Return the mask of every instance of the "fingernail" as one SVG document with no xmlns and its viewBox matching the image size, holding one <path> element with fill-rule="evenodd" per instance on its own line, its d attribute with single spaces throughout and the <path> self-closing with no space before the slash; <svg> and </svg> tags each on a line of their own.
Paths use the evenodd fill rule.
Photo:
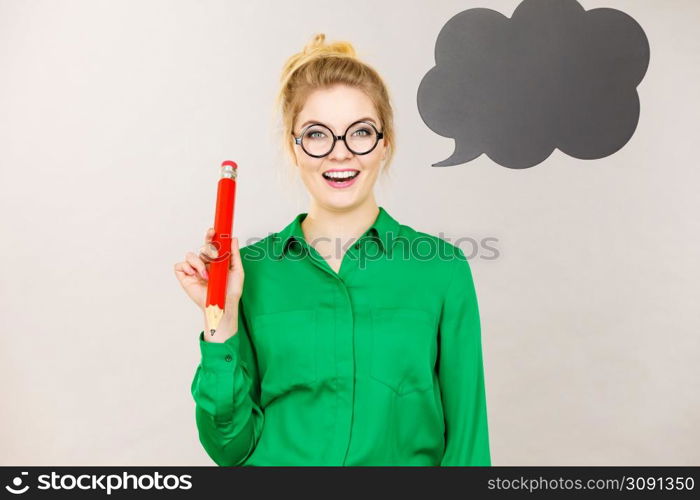
<svg viewBox="0 0 700 500">
<path fill-rule="evenodd" d="M 206 270 L 203 270 L 202 275 L 204 279 L 208 280 L 208 274 Z"/>
</svg>

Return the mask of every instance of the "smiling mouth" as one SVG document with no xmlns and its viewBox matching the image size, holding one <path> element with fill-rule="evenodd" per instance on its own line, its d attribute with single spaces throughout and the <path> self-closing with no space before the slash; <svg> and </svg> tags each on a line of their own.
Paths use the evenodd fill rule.
<svg viewBox="0 0 700 500">
<path fill-rule="evenodd" d="M 327 171 L 322 174 L 324 178 L 330 181 L 337 182 L 342 182 L 351 180 L 357 177 L 361 172 L 357 170 L 346 170 L 344 171 Z"/>
</svg>

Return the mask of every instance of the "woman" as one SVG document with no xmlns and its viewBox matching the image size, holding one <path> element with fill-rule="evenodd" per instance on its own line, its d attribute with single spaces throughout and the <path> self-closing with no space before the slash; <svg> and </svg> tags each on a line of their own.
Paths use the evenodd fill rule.
<svg viewBox="0 0 700 500">
<path fill-rule="evenodd" d="M 232 263 L 225 315 L 214 335 L 199 333 L 201 360 L 191 386 L 200 441 L 211 458 L 220 465 L 490 465 L 490 458 L 478 306 L 469 265 L 461 249 L 439 238 L 400 224 L 375 201 L 373 189 L 377 176 L 392 157 L 395 142 L 391 106 L 386 88 L 376 71 L 359 60 L 349 42 L 324 43 L 325 35 L 319 34 L 299 53 L 290 58 L 284 68 L 279 98 L 284 126 L 284 144 L 310 194 L 311 206 L 280 231 L 239 250 L 237 238 L 232 238 Z M 191 252 L 174 267 L 179 282 L 204 313 L 209 261 L 218 254 L 210 243 L 214 229 L 210 228 L 198 256 Z"/>
</svg>

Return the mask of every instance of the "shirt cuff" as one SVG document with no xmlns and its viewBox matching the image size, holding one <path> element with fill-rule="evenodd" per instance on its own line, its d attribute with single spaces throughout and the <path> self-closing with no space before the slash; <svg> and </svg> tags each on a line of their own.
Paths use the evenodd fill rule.
<svg viewBox="0 0 700 500">
<path fill-rule="evenodd" d="M 231 369 L 238 361 L 240 339 L 239 332 L 233 335 L 223 342 L 207 342 L 204 338 L 204 330 L 199 334 L 199 340 L 201 356 L 201 363 L 204 368 L 208 368 L 213 370 L 222 369 Z"/>
</svg>

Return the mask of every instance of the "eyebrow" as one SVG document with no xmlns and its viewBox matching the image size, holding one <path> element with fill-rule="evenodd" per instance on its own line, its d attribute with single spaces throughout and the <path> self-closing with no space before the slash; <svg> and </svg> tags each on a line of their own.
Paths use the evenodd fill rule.
<svg viewBox="0 0 700 500">
<path fill-rule="evenodd" d="M 353 121 L 352 123 L 354 123 L 358 121 L 370 121 L 375 124 L 375 127 L 377 125 L 376 121 L 373 118 L 369 117 L 364 117 Z M 302 129 L 307 125 L 313 123 L 322 123 L 321 121 L 317 120 L 307 120 L 307 121 L 300 125 L 300 129 Z"/>
</svg>

